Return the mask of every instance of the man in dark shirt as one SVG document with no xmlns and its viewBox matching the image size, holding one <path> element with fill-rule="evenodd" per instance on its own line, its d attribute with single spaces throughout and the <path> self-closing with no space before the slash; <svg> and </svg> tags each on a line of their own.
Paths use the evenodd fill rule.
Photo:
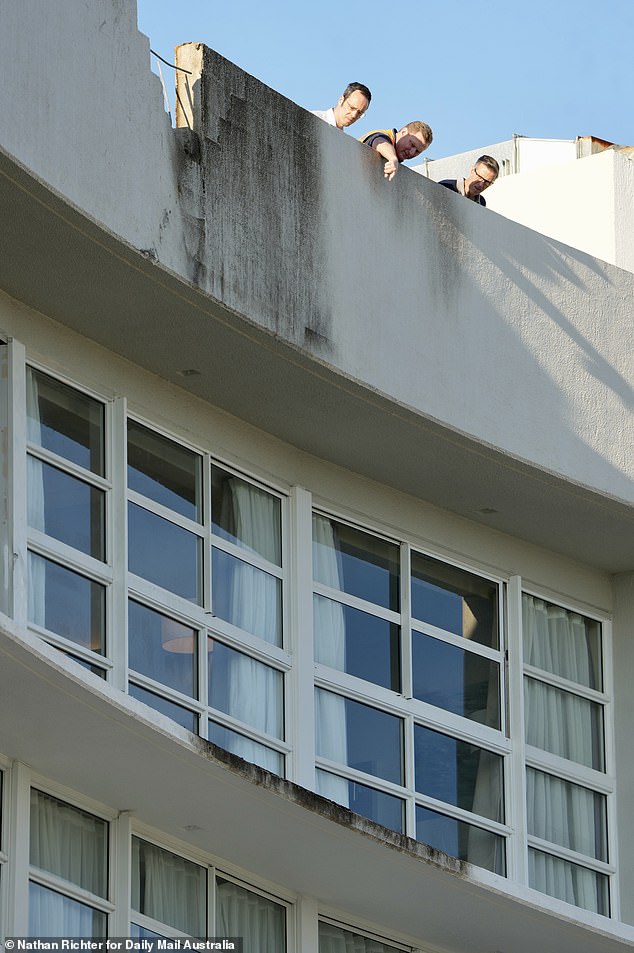
<svg viewBox="0 0 634 953">
<path fill-rule="evenodd" d="M 486 201 L 481 193 L 496 181 L 499 173 L 499 164 L 492 156 L 482 155 L 477 159 L 468 176 L 463 179 L 448 179 L 440 181 L 439 184 L 485 207 Z"/>
</svg>

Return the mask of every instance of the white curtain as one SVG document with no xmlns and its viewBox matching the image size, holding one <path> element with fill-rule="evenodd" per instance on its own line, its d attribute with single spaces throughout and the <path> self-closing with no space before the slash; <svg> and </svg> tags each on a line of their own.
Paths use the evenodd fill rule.
<svg viewBox="0 0 634 953">
<path fill-rule="evenodd" d="M 223 937 L 242 937 L 246 953 L 284 953 L 286 946 L 286 919 L 284 907 L 236 884 L 218 879 L 217 884 L 217 892 L 216 935 Z"/>
<path fill-rule="evenodd" d="M 36 790 L 32 790 L 30 822 L 30 865 L 104 898 L 107 892 L 107 824 L 100 819 Z M 69 899 L 58 893 L 33 883 L 30 887 L 30 928 L 42 935 L 82 935 L 93 936 L 93 927 L 98 928 L 104 918 L 88 906 Z"/>
<path fill-rule="evenodd" d="M 230 622 L 273 644 L 281 645 L 281 627 L 279 599 L 279 583 L 276 577 L 244 562 L 240 562 L 233 575 Z M 273 496 L 237 478 L 231 478 L 227 483 L 230 493 L 234 534 L 239 543 L 248 551 L 262 556 L 274 565 L 279 565 L 280 535 L 279 503 Z"/>
<path fill-rule="evenodd" d="M 194 936 L 202 936 L 205 932 L 206 906 L 206 874 L 203 868 L 177 855 L 135 837 L 132 841 L 132 908 L 155 920 Z"/>
<path fill-rule="evenodd" d="M 319 953 L 399 953 L 396 949 L 377 940 L 359 935 L 329 923 L 319 922 Z"/>
<path fill-rule="evenodd" d="M 242 653 L 231 651 L 229 655 L 228 676 L 229 713 L 245 723 L 274 737 L 281 737 L 283 728 L 282 675 L 278 671 Z M 281 625 L 277 578 L 242 561 L 238 561 L 231 580 L 230 622 L 272 644 L 281 644 Z M 237 478 L 231 478 L 227 483 L 228 491 L 225 504 L 231 507 L 230 520 L 236 539 L 248 550 L 262 556 L 275 564 L 279 564 L 280 532 L 279 505 L 274 497 Z M 246 760 L 263 764 L 263 746 L 246 737 L 236 735 L 232 743 L 232 751 Z M 278 771 L 279 754 L 271 752 L 270 764 L 263 765 Z"/>
<path fill-rule="evenodd" d="M 601 852 L 602 831 L 597 829 L 594 792 L 539 771 L 527 768 L 527 817 L 529 834 L 594 857 Z M 569 692 L 563 692 L 534 678 L 525 678 L 525 706 L 526 742 L 531 745 L 584 765 L 596 767 L 596 726 L 593 722 L 591 702 Z M 524 593 L 523 600 L 524 662 L 584 685 L 594 684 L 594 674 L 591 670 L 592 649 L 585 620 L 579 615 Z M 536 889 L 591 910 L 597 910 L 597 878 L 593 872 L 539 851 L 530 851 L 530 883 Z"/>
<path fill-rule="evenodd" d="M 344 672 L 346 663 L 345 623 L 343 606 L 338 602 L 315 595 L 314 600 L 314 629 L 315 661 Z M 317 754 L 343 764 L 347 764 L 347 748 L 345 698 L 333 693 L 317 690 L 315 695 L 316 746 Z M 341 562 L 341 555 L 336 546 L 334 529 L 330 520 L 316 514 L 313 517 L 313 575 L 316 580 L 335 589 L 343 589 L 343 574 Z M 349 785 L 346 779 L 319 771 L 317 775 L 316 787 L 319 794 L 344 806 L 349 807 Z"/>
</svg>

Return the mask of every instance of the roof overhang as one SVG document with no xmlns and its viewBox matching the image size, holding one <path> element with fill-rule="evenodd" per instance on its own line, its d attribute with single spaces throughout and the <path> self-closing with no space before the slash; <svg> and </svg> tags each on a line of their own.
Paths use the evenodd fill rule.
<svg viewBox="0 0 634 953">
<path fill-rule="evenodd" d="M 237 313 L 101 227 L 0 151 L 0 287 L 9 295 L 178 386 L 305 451 L 465 517 L 610 572 L 631 571 L 634 567 L 632 540 L 634 508 L 621 500 L 613 499 L 512 456 L 450 428 L 344 374 Z M 183 377 L 192 368 L 201 373 Z"/>
<path fill-rule="evenodd" d="M 621 953 L 634 942 L 633 928 L 598 918 L 526 890 L 522 898 L 513 894 L 509 883 L 371 823 L 303 789 L 223 753 L 85 671 L 0 614 L 0 752 L 29 766 L 37 773 L 115 810 L 128 811 L 142 822 L 297 894 L 314 897 L 324 907 L 373 922 L 401 935 L 424 939 L 425 946 L 462 953 L 533 953 L 537 949 L 569 953 Z"/>
</svg>

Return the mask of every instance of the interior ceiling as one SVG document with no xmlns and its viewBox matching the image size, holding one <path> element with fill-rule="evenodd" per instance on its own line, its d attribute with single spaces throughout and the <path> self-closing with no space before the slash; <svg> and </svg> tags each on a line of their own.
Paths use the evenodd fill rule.
<svg viewBox="0 0 634 953">
<path fill-rule="evenodd" d="M 453 512 L 609 572 L 634 570 L 634 507 L 586 489 L 478 442 L 358 384 L 237 314 L 93 223 L 0 151 L 0 288 L 19 300 L 180 387 L 307 452 Z M 200 372 L 186 377 L 181 372 L 192 369 Z"/>
</svg>

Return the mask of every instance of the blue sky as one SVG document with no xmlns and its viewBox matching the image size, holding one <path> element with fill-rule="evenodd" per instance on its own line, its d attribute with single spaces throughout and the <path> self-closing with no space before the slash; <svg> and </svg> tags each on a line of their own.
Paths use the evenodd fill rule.
<svg viewBox="0 0 634 953">
<path fill-rule="evenodd" d="M 438 158 L 511 138 L 514 133 L 532 137 L 563 138 L 592 135 L 622 144 L 634 145 L 634 112 L 631 101 L 634 0 L 511 0 L 506 4 L 489 0 L 437 0 L 431 3 L 366 0 L 365 4 L 263 0 L 138 0 L 138 28 L 150 38 L 151 47 L 171 62 L 176 44 L 200 40 L 284 95 L 307 108 L 331 107 L 348 81 L 366 82 L 374 94 L 369 112 L 349 130 L 357 136 L 372 128 L 403 125 L 414 118 L 427 121 L 434 129 L 434 141 L 426 156 Z M 164 80 L 173 86 L 172 71 L 164 67 Z"/>
</svg>

